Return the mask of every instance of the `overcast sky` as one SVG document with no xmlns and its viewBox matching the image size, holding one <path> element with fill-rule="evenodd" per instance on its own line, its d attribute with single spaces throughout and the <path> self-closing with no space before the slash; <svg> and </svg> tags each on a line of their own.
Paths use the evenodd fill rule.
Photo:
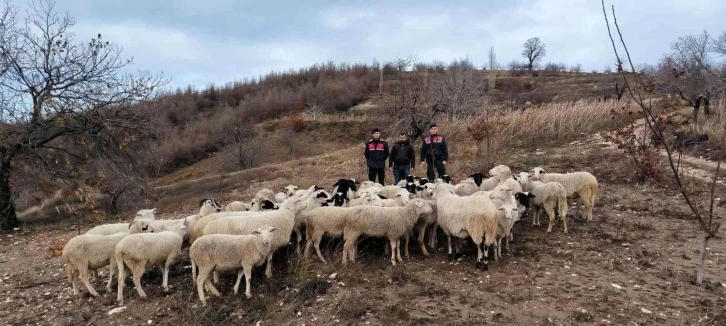
<svg viewBox="0 0 726 326">
<path fill-rule="evenodd" d="M 426 62 L 437 60 L 447 61 L 467 57 L 477 66 L 485 65 L 487 48 L 494 45 L 499 63 L 521 60 L 521 45 L 527 38 L 538 36 L 547 46 L 546 62 L 581 63 L 586 70 L 599 69 L 614 62 L 599 0 L 465 1 L 412 0 L 404 1 L 350 0 L 328 1 L 254 1 L 220 0 L 189 1 L 151 0 L 102 1 L 92 0 L 59 0 L 56 6 L 77 19 L 76 34 L 83 41 L 99 33 L 107 40 L 123 45 L 125 55 L 134 57 L 136 68 L 160 71 L 172 79 L 172 86 L 194 85 L 200 88 L 212 82 L 219 84 L 276 71 L 302 67 L 321 62 L 358 62 L 387 61 L 400 56 L 414 55 Z M 716 35 L 726 30 L 726 0 L 607 0 L 606 4 L 614 4 L 633 59 L 637 63 L 657 61 L 673 40 L 682 35 L 697 33 L 704 29 Z M 24 1 L 14 0 L 15 4 L 22 5 Z"/>
</svg>

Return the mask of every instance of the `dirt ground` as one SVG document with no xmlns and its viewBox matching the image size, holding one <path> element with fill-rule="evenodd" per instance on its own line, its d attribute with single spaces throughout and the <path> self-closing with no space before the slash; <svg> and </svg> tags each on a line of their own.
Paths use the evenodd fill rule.
<svg viewBox="0 0 726 326">
<path fill-rule="evenodd" d="M 411 259 L 394 268 L 383 254 L 383 241 L 373 239 L 360 241 L 358 264 L 342 267 L 340 263 L 341 241 L 323 241 L 323 250 L 333 263 L 324 265 L 315 258 L 303 262 L 295 258 L 290 248 L 275 257 L 273 278 L 268 281 L 259 270 L 253 274 L 253 299 L 232 295 L 233 274 L 222 275 L 222 298 L 210 298 L 208 307 L 201 307 L 191 280 L 190 266 L 186 252 L 170 273 L 171 292 L 163 293 L 159 269 L 148 272 L 141 281 L 149 299 L 141 300 L 128 279 L 125 310 L 108 315 L 117 307 L 115 290 L 105 294 L 105 278 L 93 284 L 102 295 L 98 298 L 90 297 L 81 285 L 82 296 L 73 297 L 61 258 L 53 255 L 49 248 L 79 233 L 75 226 L 63 223 L 3 234 L 0 243 L 0 324 L 15 325 L 453 325 L 490 324 L 537 325 L 726 325 L 726 244 L 720 238 L 709 242 L 704 286 L 694 284 L 701 234 L 676 193 L 631 181 L 614 156 L 602 157 L 602 152 L 610 149 L 571 144 L 559 150 L 523 155 L 513 167 L 550 162 L 555 169 L 575 166 L 595 173 L 601 184 L 592 223 L 581 219 L 583 208 L 570 205 L 569 234 L 563 234 L 559 220 L 552 234 L 545 233 L 546 226 L 532 227 L 529 214 L 517 223 L 512 249 L 502 260 L 491 264 L 489 271 L 478 271 L 474 265 L 476 250 L 470 243 L 466 248 L 464 257 L 454 263 L 447 261 L 444 236 L 440 235 L 438 248 L 425 260 L 416 245 L 411 244 Z M 726 196 L 720 196 L 718 210 L 722 217 Z"/>
</svg>

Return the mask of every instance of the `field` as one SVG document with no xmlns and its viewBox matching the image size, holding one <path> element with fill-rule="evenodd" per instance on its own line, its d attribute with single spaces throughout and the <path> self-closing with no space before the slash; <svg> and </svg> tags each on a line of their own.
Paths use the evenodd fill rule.
<svg viewBox="0 0 726 326">
<path fill-rule="evenodd" d="M 624 156 L 590 136 L 540 150 L 513 149 L 505 160 L 516 171 L 539 165 L 555 170 L 582 169 L 596 174 L 601 184 L 592 224 L 582 220 L 583 207 L 571 205 L 570 234 L 564 234 L 558 221 L 552 234 L 545 233 L 545 227 L 532 227 L 529 215 L 517 224 L 512 251 L 484 272 L 474 269 L 474 246 L 468 246 L 464 256 L 453 264 L 446 259 L 443 236 L 439 240 L 439 248 L 426 260 L 412 243 L 411 258 L 396 268 L 384 257 L 382 240 L 368 239 L 359 243 L 359 263 L 344 268 L 339 264 L 341 241 L 322 242 L 331 264 L 324 265 L 314 258 L 300 262 L 289 249 L 276 257 L 273 278 L 267 281 L 259 270 L 253 276 L 253 299 L 231 293 L 234 275 L 222 276 L 222 298 L 212 298 L 208 307 L 201 307 L 191 280 L 188 257 L 184 256 L 173 268 L 170 275 L 171 292 L 163 293 L 160 270 L 149 271 L 142 282 L 150 298 L 141 300 L 128 280 L 125 310 L 109 315 L 116 307 L 115 292 L 104 293 L 105 280 L 93 284 L 103 295 L 99 298 L 72 296 L 61 259 L 53 255 L 50 248 L 78 233 L 78 221 L 72 220 L 5 235 L 0 240 L 0 287 L 5 298 L 0 303 L 0 323 L 12 325 L 139 325 L 143 324 L 168 325 L 316 325 L 463 325 L 489 323 L 527 325 L 726 325 L 726 245 L 719 239 L 709 242 L 704 286 L 694 284 L 700 232 L 676 193 L 636 181 Z M 292 182 L 330 184 L 337 178 L 332 172 L 354 165 L 351 174 L 362 174 L 362 166 L 352 158 L 358 147 L 237 173 L 239 179 L 270 178 L 249 188 Z M 198 191 L 209 193 L 204 184 L 217 184 L 216 192 L 242 194 L 232 174 L 216 182 L 200 180 L 166 186 L 167 193 L 183 193 L 168 200 L 182 202 L 188 197 L 180 189 L 203 187 Z M 163 214 L 163 218 L 187 214 L 192 210 L 180 206 L 178 212 Z M 723 215 L 723 202 L 719 201 L 717 210 Z M 464 164 L 453 169 L 468 170 Z"/>
</svg>

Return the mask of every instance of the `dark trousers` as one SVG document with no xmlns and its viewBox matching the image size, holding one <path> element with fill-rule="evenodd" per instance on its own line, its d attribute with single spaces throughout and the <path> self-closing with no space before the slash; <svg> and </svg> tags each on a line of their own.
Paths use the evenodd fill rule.
<svg viewBox="0 0 726 326">
<path fill-rule="evenodd" d="M 376 182 L 376 176 L 378 179 L 378 183 L 382 184 L 380 185 L 385 185 L 384 181 L 385 177 L 385 167 L 381 168 L 376 168 L 368 167 L 368 176 L 370 181 Z"/>
<path fill-rule="evenodd" d="M 394 179 L 394 184 L 398 184 L 399 181 L 406 178 L 410 173 L 410 165 L 394 165 L 393 169 Z"/>
<path fill-rule="evenodd" d="M 428 179 L 432 181 L 435 180 L 434 168 L 436 171 L 437 172 L 439 177 L 447 173 L 446 172 L 445 167 L 442 162 L 438 160 L 434 161 L 426 160 L 427 166 L 427 175 Z"/>
</svg>

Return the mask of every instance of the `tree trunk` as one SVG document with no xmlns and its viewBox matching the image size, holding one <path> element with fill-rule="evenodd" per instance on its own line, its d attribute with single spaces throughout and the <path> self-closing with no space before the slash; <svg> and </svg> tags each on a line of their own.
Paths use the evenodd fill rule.
<svg viewBox="0 0 726 326">
<path fill-rule="evenodd" d="M 698 129 L 698 117 L 700 105 L 700 100 L 697 100 L 693 106 L 693 119 L 694 129 L 697 133 Z"/>
<path fill-rule="evenodd" d="M 10 174 L 10 162 L 4 161 L 0 163 L 0 231 L 10 230 L 18 226 L 18 220 L 16 214 L 14 203 L 12 197 L 9 180 Z"/>
<path fill-rule="evenodd" d="M 696 282 L 698 285 L 702 284 L 703 280 L 704 268 L 704 260 L 705 262 L 707 244 L 710 237 L 709 235 L 705 235 L 702 242 L 699 258 L 699 263 L 697 271 L 697 277 Z"/>
</svg>

